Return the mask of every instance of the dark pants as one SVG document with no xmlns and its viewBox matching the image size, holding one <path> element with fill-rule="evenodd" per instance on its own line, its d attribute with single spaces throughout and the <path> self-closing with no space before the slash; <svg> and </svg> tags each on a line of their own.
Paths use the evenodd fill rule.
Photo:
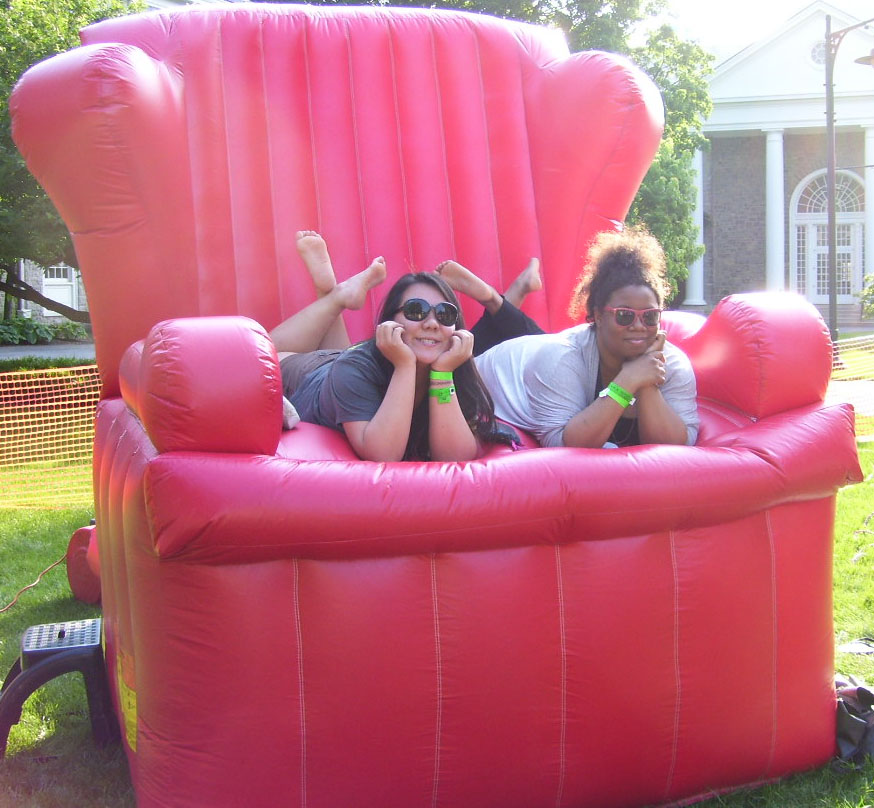
<svg viewBox="0 0 874 808">
<path fill-rule="evenodd" d="M 490 348 L 506 340 L 521 336 L 544 333 L 543 329 L 531 318 L 506 300 L 494 316 L 485 311 L 483 315 L 470 329 L 475 338 L 473 354 L 479 356 Z"/>
</svg>

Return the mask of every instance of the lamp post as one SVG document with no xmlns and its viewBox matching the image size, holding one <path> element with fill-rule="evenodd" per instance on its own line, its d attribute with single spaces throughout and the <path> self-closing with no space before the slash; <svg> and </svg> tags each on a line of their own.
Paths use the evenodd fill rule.
<svg viewBox="0 0 874 808">
<path fill-rule="evenodd" d="M 836 215 L 836 152 L 834 98 L 834 69 L 837 51 L 845 35 L 849 32 L 874 22 L 872 18 L 836 31 L 831 32 L 831 16 L 826 14 L 825 51 L 825 71 L 827 134 L 827 220 L 828 242 L 828 323 L 832 341 L 836 342 L 838 337 L 837 318 L 837 257 L 836 240 L 837 236 Z M 874 66 L 874 50 L 870 55 L 854 60 L 858 63 Z M 874 237 L 874 234 L 866 234 L 868 238 Z"/>
</svg>

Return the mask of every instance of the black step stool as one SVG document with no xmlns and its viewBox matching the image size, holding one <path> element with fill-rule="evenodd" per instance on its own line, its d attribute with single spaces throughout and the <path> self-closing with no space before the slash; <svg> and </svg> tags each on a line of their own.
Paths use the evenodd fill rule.
<svg viewBox="0 0 874 808">
<path fill-rule="evenodd" d="M 22 706 L 30 695 L 53 678 L 72 672 L 79 672 L 83 676 L 87 695 L 92 733 L 95 744 L 101 746 L 117 741 L 119 736 L 107 680 L 101 643 L 101 618 L 45 624 L 29 627 L 22 636 L 20 658 L 13 664 L 0 690 L 0 758 L 4 758 L 10 728 L 20 721 Z"/>
</svg>

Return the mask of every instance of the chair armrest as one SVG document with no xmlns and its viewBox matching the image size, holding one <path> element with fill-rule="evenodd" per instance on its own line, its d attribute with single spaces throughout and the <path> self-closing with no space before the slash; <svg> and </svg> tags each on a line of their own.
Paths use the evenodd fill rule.
<svg viewBox="0 0 874 808">
<path fill-rule="evenodd" d="M 666 310 L 662 315 L 660 326 L 666 333 L 668 341 L 676 345 L 681 345 L 687 339 L 699 331 L 706 321 L 706 316 L 695 312 L 676 310 Z"/>
<path fill-rule="evenodd" d="M 122 377 L 125 402 L 138 416 L 157 452 L 190 451 L 274 455 L 280 438 L 282 417 L 282 382 L 275 348 L 263 328 L 252 320 L 242 317 L 201 317 L 164 321 L 155 325 L 143 343 L 132 345 L 124 357 Z"/>
<path fill-rule="evenodd" d="M 731 437 L 727 447 L 653 445 L 614 450 L 555 448 L 511 452 L 467 463 L 397 463 L 298 461 L 280 457 L 265 458 L 213 456 L 206 474 L 203 456 L 191 453 L 163 454 L 149 463 L 144 482 L 151 523 L 151 540 L 159 556 L 209 563 L 249 563 L 284 558 L 357 558 L 496 549 L 574 541 L 591 541 L 706 526 L 736 520 L 777 505 L 831 496 L 839 486 L 861 479 L 854 441 L 852 410 L 847 404 L 832 407 L 812 406 L 746 426 Z"/>
<path fill-rule="evenodd" d="M 768 293 L 763 292 L 728 296 L 719 303 L 699 331 L 681 342 L 681 346 L 691 360 L 696 376 L 699 399 L 708 399 L 723 403 L 753 418 L 757 419 L 824 401 L 831 373 L 831 344 L 827 327 L 815 307 L 799 295 L 786 292 Z"/>
</svg>

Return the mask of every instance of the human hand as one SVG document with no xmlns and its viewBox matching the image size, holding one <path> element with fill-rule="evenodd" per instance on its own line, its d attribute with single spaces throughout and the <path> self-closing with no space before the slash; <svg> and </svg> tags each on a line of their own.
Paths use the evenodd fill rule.
<svg viewBox="0 0 874 808">
<path fill-rule="evenodd" d="M 635 358 L 625 362 L 615 380 L 618 384 L 636 396 L 641 389 L 648 387 L 659 387 L 664 383 L 666 376 L 666 365 L 663 351 L 659 350 L 655 351 L 651 350 Z"/>
<path fill-rule="evenodd" d="M 469 331 L 461 329 L 454 332 L 451 338 L 449 348 L 436 359 L 432 365 L 432 369 L 436 371 L 453 371 L 473 356 L 474 335 Z"/>
<path fill-rule="evenodd" d="M 663 351 L 666 339 L 666 331 L 662 330 L 659 330 L 652 345 L 647 350 L 645 353 L 650 353 L 661 352 Z"/>
<path fill-rule="evenodd" d="M 413 350 L 403 341 L 404 327 L 396 321 L 388 320 L 377 325 L 375 333 L 375 344 L 380 353 L 395 367 L 407 364 L 415 364 L 416 360 Z"/>
</svg>

